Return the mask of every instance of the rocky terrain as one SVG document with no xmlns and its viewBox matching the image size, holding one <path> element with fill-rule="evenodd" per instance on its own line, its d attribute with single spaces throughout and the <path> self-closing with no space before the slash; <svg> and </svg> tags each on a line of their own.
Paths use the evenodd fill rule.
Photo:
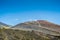
<svg viewBox="0 0 60 40">
<path fill-rule="evenodd" d="M 55 24 L 44 20 L 39 20 L 35 21 L 30 21 L 22 23 L 20 23 L 12 27 L 11 27 L 8 25 L 1 22 L 0 23 L 0 40 L 60 40 L 60 25 Z"/>
<path fill-rule="evenodd" d="M 7 29 L 3 28 L 4 29 L 0 29 L 0 40 L 60 40 L 60 37 L 58 36 L 51 35 L 47 34 L 43 34 L 43 33 L 32 30 L 33 31 L 28 31 L 18 30 L 14 29 L 16 30 L 11 29 Z"/>
</svg>

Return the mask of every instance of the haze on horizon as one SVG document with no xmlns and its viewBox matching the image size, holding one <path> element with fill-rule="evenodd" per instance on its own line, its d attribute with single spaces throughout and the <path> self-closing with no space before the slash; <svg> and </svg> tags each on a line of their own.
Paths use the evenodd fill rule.
<svg viewBox="0 0 60 40">
<path fill-rule="evenodd" d="M 46 20 L 52 22 L 56 24 L 59 24 L 60 26 L 60 0 L 0 0 L 0 22 L 1 22 L 11 25 L 15 25 L 22 22 L 36 20 Z"/>
</svg>

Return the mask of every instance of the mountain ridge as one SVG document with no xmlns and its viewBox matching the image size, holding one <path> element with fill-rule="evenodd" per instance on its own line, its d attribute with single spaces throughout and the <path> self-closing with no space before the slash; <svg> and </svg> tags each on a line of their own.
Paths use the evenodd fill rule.
<svg viewBox="0 0 60 40">
<path fill-rule="evenodd" d="M 0 27 L 3 26 L 9 27 L 10 26 L 2 22 L 0 22 Z"/>
<path fill-rule="evenodd" d="M 6 29 L 6 28 L 2 28 L 2 29 L 0 28 L 0 40 L 60 40 L 60 33 L 59 33 L 60 31 L 58 31 L 57 29 L 59 29 L 60 30 L 60 26 L 58 25 L 56 26 L 56 24 L 50 23 L 51 22 L 43 21 L 43 20 L 40 20 L 40 21 L 29 21 L 29 22 L 20 23 L 15 26 Z M 0 25 L 3 25 L 4 24 L 4 26 L 6 26 L 6 24 L 2 23 Z M 3 26 L 0 26 L 3 27 Z M 55 29 L 55 28 L 57 28 Z M 57 30 L 57 31 L 56 30 Z"/>
</svg>

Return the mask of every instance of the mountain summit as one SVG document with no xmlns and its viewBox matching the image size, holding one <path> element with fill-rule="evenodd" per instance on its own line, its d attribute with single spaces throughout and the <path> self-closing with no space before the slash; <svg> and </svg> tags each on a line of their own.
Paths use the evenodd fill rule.
<svg viewBox="0 0 60 40">
<path fill-rule="evenodd" d="M 56 36 L 56 33 L 60 33 L 60 25 L 55 24 L 44 20 L 39 20 L 35 21 L 31 21 L 22 23 L 20 23 L 13 27 L 13 28 L 18 29 L 29 30 L 33 30 L 41 32 L 48 34 L 53 34 L 54 35 L 55 34 Z"/>
</svg>

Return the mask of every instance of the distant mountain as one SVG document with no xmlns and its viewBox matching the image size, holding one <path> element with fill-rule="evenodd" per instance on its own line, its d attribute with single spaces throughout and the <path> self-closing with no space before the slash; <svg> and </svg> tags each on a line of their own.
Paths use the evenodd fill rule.
<svg viewBox="0 0 60 40">
<path fill-rule="evenodd" d="M 8 27 L 10 26 L 4 23 L 0 22 L 0 27 Z"/>
<path fill-rule="evenodd" d="M 35 21 L 31 21 L 22 23 L 20 23 L 13 27 L 12 28 L 16 29 L 29 30 L 33 30 L 41 32 L 48 34 L 50 34 L 55 35 L 60 34 L 60 25 L 55 24 L 47 21 L 45 20 L 39 20 Z"/>
</svg>

